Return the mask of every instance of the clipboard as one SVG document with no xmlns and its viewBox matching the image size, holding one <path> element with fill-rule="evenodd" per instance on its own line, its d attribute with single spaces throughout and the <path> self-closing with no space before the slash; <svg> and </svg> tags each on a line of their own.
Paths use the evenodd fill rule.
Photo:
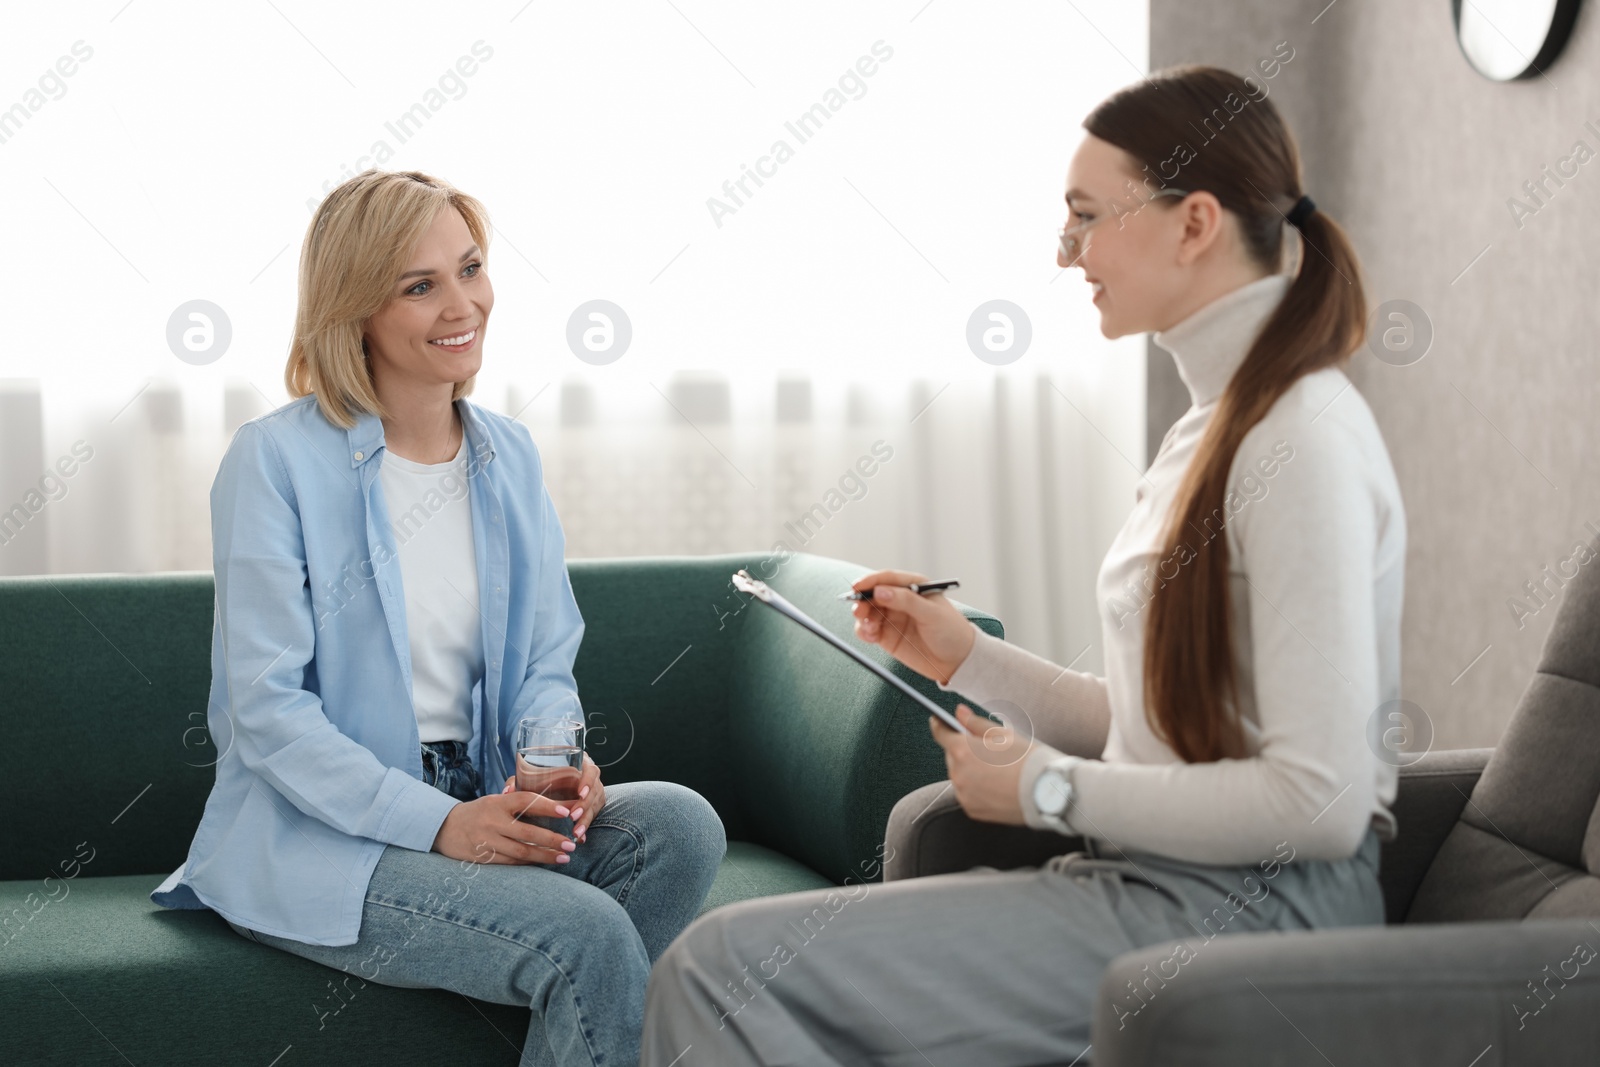
<svg viewBox="0 0 1600 1067">
<path fill-rule="evenodd" d="M 837 637 L 764 583 L 752 577 L 743 568 L 731 576 L 735 588 L 752 596 L 773 608 L 823 639 L 925 708 L 954 730 L 972 736 L 972 731 L 967 728 L 951 713 L 929 699 L 898 677 Z"/>
</svg>

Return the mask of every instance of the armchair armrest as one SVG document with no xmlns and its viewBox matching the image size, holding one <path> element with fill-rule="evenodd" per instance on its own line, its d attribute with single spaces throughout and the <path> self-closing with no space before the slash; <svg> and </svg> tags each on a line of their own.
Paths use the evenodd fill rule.
<svg viewBox="0 0 1600 1067">
<path fill-rule="evenodd" d="M 1388 921 L 1396 924 L 1404 919 L 1427 870 L 1464 809 L 1465 805 L 1494 749 L 1485 748 L 1433 751 L 1414 763 L 1400 768 L 1397 796 L 1392 809 L 1398 825 L 1398 837 L 1382 846 L 1379 869 Z"/>
<path fill-rule="evenodd" d="M 960 809 L 947 781 L 938 781 L 909 793 L 891 810 L 886 839 L 885 881 L 965 870 L 980 864 L 1002 869 L 1041 864 L 1050 857 L 1085 847 L 1082 838 L 1029 828 L 975 822 Z M 1388 918 L 1393 922 L 1401 922 L 1429 865 L 1456 822 L 1493 750 L 1489 749 L 1439 750 L 1400 770 L 1399 787 L 1393 809 L 1401 832 L 1395 841 L 1383 844 L 1380 872 Z"/>
<path fill-rule="evenodd" d="M 1002 870 L 1042 864 L 1051 857 L 1086 847 L 1082 838 L 1024 827 L 971 820 L 959 805 L 947 779 L 926 785 L 902 797 L 890 812 L 887 831 L 884 870 L 885 881 L 963 871 L 982 864 Z"/>
<path fill-rule="evenodd" d="M 1092 1029 L 1096 1067 L 1151 1067 L 1160 1063 L 1204 1067 L 1263 1062 L 1290 1065 L 1433 1063 L 1523 1065 L 1587 1062 L 1600 1042 L 1600 927 L 1586 919 L 1555 919 L 1222 935 L 1209 942 L 1189 937 L 1192 956 L 1174 957 L 1175 941 L 1148 946 L 1112 960 L 1099 985 Z"/>
</svg>

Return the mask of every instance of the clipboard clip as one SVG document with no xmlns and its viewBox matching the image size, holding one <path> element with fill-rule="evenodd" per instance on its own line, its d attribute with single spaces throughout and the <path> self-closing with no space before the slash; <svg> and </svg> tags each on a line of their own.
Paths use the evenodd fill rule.
<svg viewBox="0 0 1600 1067">
<path fill-rule="evenodd" d="M 767 603 L 772 603 L 772 592 L 765 582 L 752 578 L 745 569 L 742 568 L 732 575 L 732 581 L 736 589 L 756 597 Z"/>
<path fill-rule="evenodd" d="M 929 699 L 895 674 L 848 644 L 824 626 L 814 620 L 765 583 L 750 576 L 747 570 L 741 569 L 730 577 L 736 589 L 755 597 L 834 647 L 915 702 L 955 731 L 971 736 L 972 732 L 954 715 Z"/>
</svg>

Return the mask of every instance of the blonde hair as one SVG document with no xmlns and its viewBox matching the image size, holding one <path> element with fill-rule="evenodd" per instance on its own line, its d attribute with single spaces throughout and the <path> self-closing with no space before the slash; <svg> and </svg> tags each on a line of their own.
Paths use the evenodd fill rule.
<svg viewBox="0 0 1600 1067">
<path fill-rule="evenodd" d="M 313 392 L 327 420 L 347 430 L 355 425 L 358 412 L 387 415 L 376 394 L 363 336 L 364 324 L 393 298 L 393 288 L 438 213 L 448 207 L 459 211 L 482 254 L 487 258 L 489 221 L 481 202 L 439 179 L 418 171 L 385 172 L 370 168 L 337 186 L 319 205 L 303 240 L 298 279 L 299 298 L 285 381 L 289 396 L 299 398 Z M 471 394 L 476 375 L 453 386 L 452 401 Z"/>
</svg>

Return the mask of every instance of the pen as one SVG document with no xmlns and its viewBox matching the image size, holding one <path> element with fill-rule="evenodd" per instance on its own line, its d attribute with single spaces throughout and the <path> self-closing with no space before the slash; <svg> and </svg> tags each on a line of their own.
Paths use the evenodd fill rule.
<svg viewBox="0 0 1600 1067">
<path fill-rule="evenodd" d="M 916 593 L 924 595 L 928 593 L 959 587 L 959 580 L 947 580 L 937 582 L 913 583 L 905 587 Z M 836 598 L 843 600 L 873 600 L 873 587 L 861 591 L 841 594 Z"/>
</svg>

